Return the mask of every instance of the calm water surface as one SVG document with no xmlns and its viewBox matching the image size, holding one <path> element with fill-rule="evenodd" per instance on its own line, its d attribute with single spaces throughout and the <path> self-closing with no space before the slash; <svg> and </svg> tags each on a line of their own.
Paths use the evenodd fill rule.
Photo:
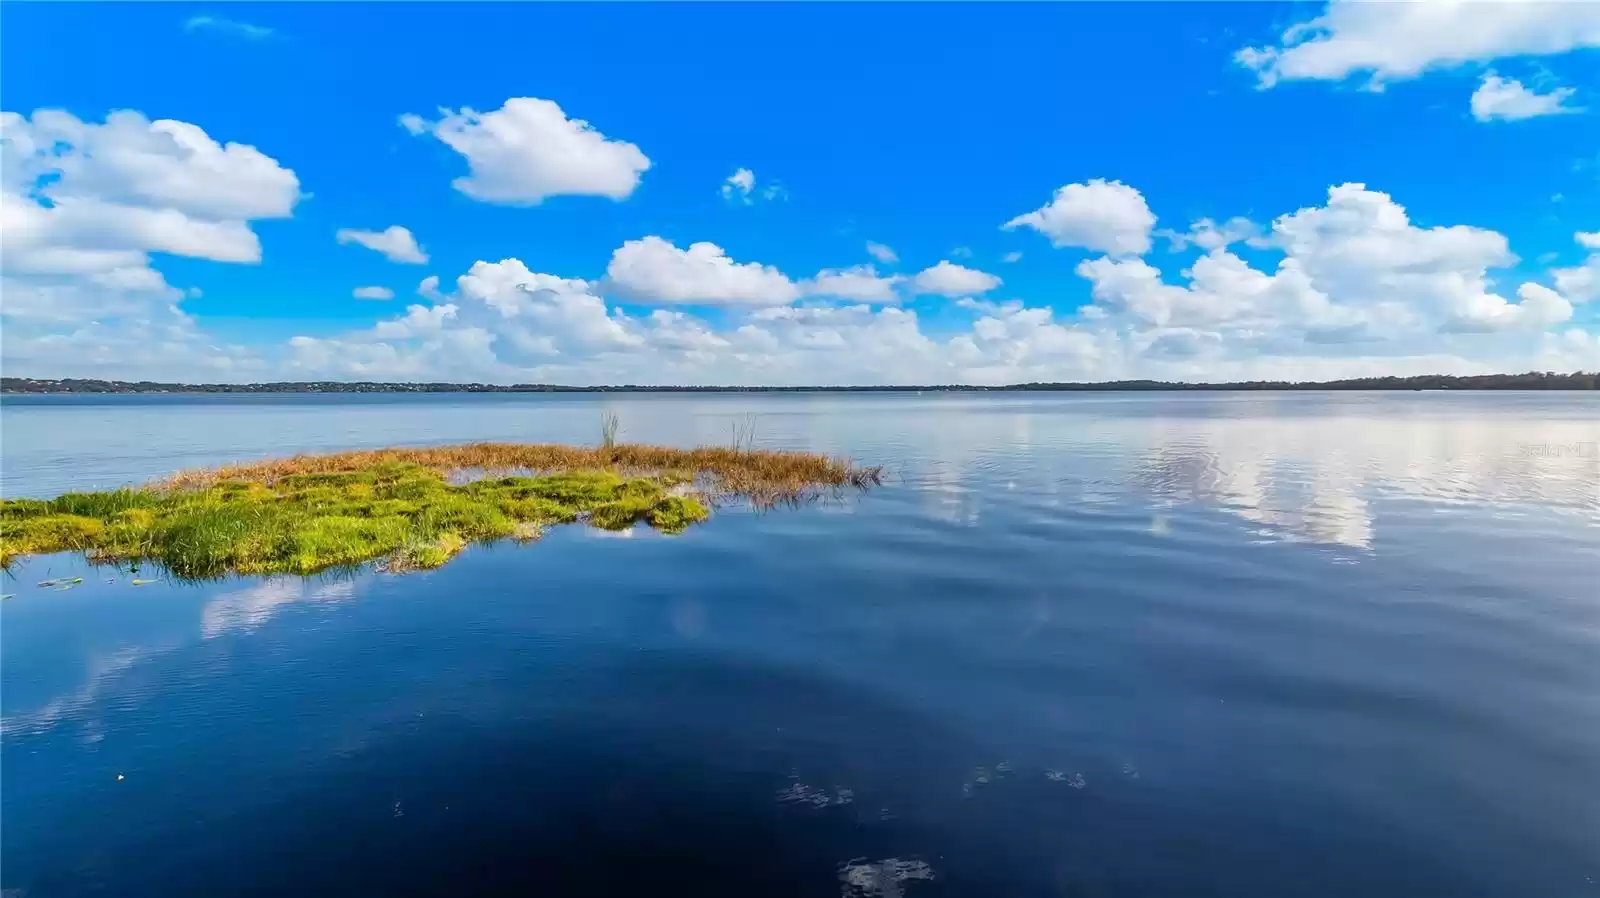
<svg viewBox="0 0 1600 898">
<path fill-rule="evenodd" d="M 63 555 L 30 560 L 12 572 L 0 610 L 2 888 L 33 896 L 469 894 L 771 896 L 1600 896 L 1600 398 L 1589 394 L 1411 394 L 62 397 L 7 397 L 0 409 L 5 496 L 41 495 L 138 481 L 181 467 L 309 450 L 482 439 L 593 441 L 602 409 L 619 413 L 627 440 L 725 443 L 735 421 L 754 413 L 763 444 L 841 452 L 891 469 L 884 488 L 837 503 L 763 515 L 730 508 L 679 538 L 558 528 L 536 545 L 476 547 L 435 573 L 144 584 Z M 84 576 L 69 592 L 36 587 L 43 578 Z"/>
</svg>

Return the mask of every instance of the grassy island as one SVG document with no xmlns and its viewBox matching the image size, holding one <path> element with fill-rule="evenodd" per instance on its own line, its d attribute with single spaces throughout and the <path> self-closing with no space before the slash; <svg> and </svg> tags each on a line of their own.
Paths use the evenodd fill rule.
<svg viewBox="0 0 1600 898">
<path fill-rule="evenodd" d="M 548 525 L 579 521 L 604 529 L 625 529 L 640 522 L 671 534 L 705 519 L 717 502 L 742 499 L 761 507 L 810 500 L 847 487 L 866 487 L 879 481 L 879 470 L 821 454 L 734 447 L 673 448 L 638 445 L 574 446 L 482 443 L 309 455 L 179 473 L 145 487 L 62 495 L 52 500 L 0 499 L 0 566 L 22 556 L 78 550 L 98 564 L 155 563 L 181 578 L 207 578 L 233 573 L 306 573 L 376 561 L 388 571 L 438 567 L 471 541 L 537 538 Z"/>
</svg>

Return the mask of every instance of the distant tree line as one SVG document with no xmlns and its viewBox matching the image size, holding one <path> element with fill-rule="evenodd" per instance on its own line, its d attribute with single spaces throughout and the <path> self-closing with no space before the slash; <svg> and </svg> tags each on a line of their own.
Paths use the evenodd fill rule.
<svg viewBox="0 0 1600 898">
<path fill-rule="evenodd" d="M 779 392 L 893 392 L 916 391 L 973 392 L 1023 391 L 1084 392 L 1095 391 L 1285 391 L 1308 390 L 1594 390 L 1600 387 L 1600 372 L 1556 373 L 1529 373 L 1468 376 L 1428 375 L 1409 377 L 1361 378 L 1319 382 L 1259 381 L 1222 383 L 1194 383 L 1133 380 L 1128 381 L 1027 383 L 1002 386 L 949 385 L 842 386 L 805 386 L 793 387 L 616 385 L 572 386 L 547 384 L 409 383 L 310 381 L 233 384 L 194 384 L 66 378 L 56 379 L 0 377 L 0 392 L 13 394 L 70 393 L 488 393 L 625 392 L 680 393 Z"/>
</svg>

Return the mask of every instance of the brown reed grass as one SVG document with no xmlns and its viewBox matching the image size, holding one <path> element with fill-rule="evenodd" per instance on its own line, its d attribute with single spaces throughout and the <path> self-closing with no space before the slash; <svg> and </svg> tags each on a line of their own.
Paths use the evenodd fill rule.
<svg viewBox="0 0 1600 898">
<path fill-rule="evenodd" d="M 687 448 L 629 444 L 590 446 L 482 442 L 478 443 L 311 454 L 178 472 L 154 484 L 159 488 L 173 490 L 203 489 L 226 481 L 252 481 L 270 483 L 287 476 L 357 471 L 388 464 L 413 464 L 449 475 L 461 472 L 529 472 L 551 474 L 580 471 L 609 470 L 627 476 L 673 475 L 697 481 L 697 487 L 712 497 L 741 497 L 761 506 L 798 502 L 817 497 L 830 489 L 865 488 L 881 482 L 881 467 L 856 465 L 850 460 L 820 453 L 740 447 L 707 446 Z"/>
</svg>

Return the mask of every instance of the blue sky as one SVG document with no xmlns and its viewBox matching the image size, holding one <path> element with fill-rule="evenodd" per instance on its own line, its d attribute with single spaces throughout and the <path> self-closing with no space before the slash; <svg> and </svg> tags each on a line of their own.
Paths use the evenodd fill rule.
<svg viewBox="0 0 1600 898">
<path fill-rule="evenodd" d="M 1600 4 L 1414 4 L 642 5 L 222 4 L 9 5 L 0 44 L 5 122 L 3 363 L 5 374 L 207 380 L 338 379 L 721 383 L 846 383 L 1275 377 L 1600 367 L 1600 125 Z M 404 227 L 421 249 L 377 252 L 342 231 L 379 232 Z"/>
</svg>

